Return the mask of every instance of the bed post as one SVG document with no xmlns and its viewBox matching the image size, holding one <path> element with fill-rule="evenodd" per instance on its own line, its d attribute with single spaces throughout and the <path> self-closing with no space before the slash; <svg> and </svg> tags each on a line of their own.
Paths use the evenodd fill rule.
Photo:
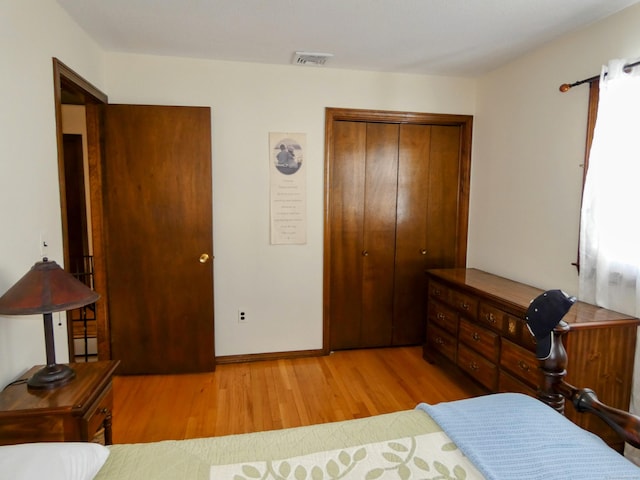
<svg viewBox="0 0 640 480">
<path fill-rule="evenodd" d="M 579 389 L 563 381 L 566 375 L 567 357 L 562 338 L 570 329 L 567 323 L 561 321 L 552 332 L 553 340 L 550 356 L 543 360 L 539 360 L 541 369 L 543 373 L 543 383 L 538 392 L 538 398 L 559 412 L 564 414 L 565 399 L 570 400 L 578 412 L 591 412 L 607 423 L 619 435 L 628 443 L 636 448 L 640 448 L 640 418 L 624 411 L 610 407 L 599 401 L 594 391 L 586 388 Z"/>
<path fill-rule="evenodd" d="M 564 414 L 565 403 L 564 386 L 564 379 L 566 375 L 567 355 L 562 338 L 569 330 L 569 326 L 565 322 L 561 321 L 555 328 L 552 333 L 553 339 L 550 355 L 545 359 L 540 361 L 540 367 L 543 373 L 543 383 L 538 392 L 539 399 L 553 408 L 560 413 Z"/>
</svg>

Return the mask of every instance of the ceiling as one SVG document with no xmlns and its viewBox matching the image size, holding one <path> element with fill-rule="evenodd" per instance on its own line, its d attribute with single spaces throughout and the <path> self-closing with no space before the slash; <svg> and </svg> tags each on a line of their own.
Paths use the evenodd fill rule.
<svg viewBox="0 0 640 480">
<path fill-rule="evenodd" d="M 108 51 L 275 64 L 291 64 L 296 51 L 334 54 L 323 67 L 305 65 L 299 68 L 336 68 L 471 77 L 483 74 L 566 33 L 579 29 L 636 3 L 640 0 L 56 0 L 62 7 L 102 48 Z"/>
</svg>

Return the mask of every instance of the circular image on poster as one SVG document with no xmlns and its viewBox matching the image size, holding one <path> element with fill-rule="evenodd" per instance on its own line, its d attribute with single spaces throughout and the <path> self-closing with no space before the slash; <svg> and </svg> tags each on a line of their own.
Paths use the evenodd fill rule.
<svg viewBox="0 0 640 480">
<path fill-rule="evenodd" d="M 283 138 L 276 143 L 273 152 L 275 168 L 282 174 L 289 175 L 295 174 L 301 167 L 303 160 L 303 153 L 301 145 L 291 138 Z"/>
</svg>

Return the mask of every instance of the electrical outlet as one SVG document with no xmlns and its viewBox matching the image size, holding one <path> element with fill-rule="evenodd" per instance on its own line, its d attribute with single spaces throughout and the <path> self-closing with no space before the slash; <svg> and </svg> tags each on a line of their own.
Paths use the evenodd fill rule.
<svg viewBox="0 0 640 480">
<path fill-rule="evenodd" d="M 248 318 L 247 311 L 244 309 L 239 309 L 238 312 L 238 323 L 242 324 L 246 324 L 248 322 Z"/>
</svg>

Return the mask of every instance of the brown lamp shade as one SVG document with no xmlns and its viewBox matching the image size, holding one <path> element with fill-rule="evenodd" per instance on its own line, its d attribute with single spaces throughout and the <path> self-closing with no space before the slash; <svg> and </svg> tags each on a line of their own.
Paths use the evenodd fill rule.
<svg viewBox="0 0 640 480">
<path fill-rule="evenodd" d="M 43 258 L 42 262 L 37 262 L 29 271 L 0 298 L 0 314 L 13 315 L 43 314 L 47 365 L 35 373 L 27 382 L 28 387 L 36 389 L 52 389 L 65 385 L 75 378 L 75 373 L 72 368 L 67 365 L 57 364 L 55 359 L 54 336 L 52 322 L 52 313 L 79 308 L 98 301 L 99 295 L 81 282 L 65 271 L 54 261 Z"/>
<path fill-rule="evenodd" d="M 29 271 L 0 298 L 0 314 L 11 315 L 24 315 L 40 313 L 49 313 L 74 309 L 96 302 L 99 295 L 60 267 L 56 262 L 44 258 L 42 262 L 37 262 Z"/>
</svg>

